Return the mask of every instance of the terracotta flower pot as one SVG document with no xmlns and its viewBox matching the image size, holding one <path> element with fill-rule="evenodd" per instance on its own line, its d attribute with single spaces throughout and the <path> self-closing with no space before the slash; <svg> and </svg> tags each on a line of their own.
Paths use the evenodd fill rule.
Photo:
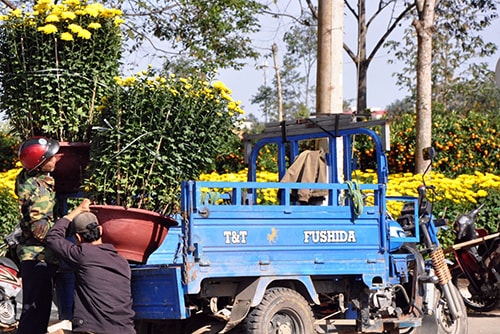
<svg viewBox="0 0 500 334">
<path fill-rule="evenodd" d="M 119 253 L 129 261 L 136 263 L 146 263 L 148 258 L 161 244 L 165 238 L 170 227 L 177 225 L 177 221 L 171 217 L 163 216 L 155 212 L 141 209 L 131 208 L 126 208 L 121 206 L 103 205 L 92 205 L 90 208 L 92 212 L 96 214 L 103 229 L 103 242 L 113 244 Z"/>
<path fill-rule="evenodd" d="M 91 144 L 83 142 L 59 142 L 60 147 L 58 152 L 56 155 L 57 162 L 55 171 L 53 173 L 55 180 L 55 189 L 57 193 L 75 193 L 80 191 L 80 187 L 84 179 L 84 171 L 89 162 Z"/>
</svg>

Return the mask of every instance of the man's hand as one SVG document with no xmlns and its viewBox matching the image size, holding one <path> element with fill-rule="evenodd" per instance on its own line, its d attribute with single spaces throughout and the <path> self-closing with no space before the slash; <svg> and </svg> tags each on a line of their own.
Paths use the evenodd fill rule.
<svg viewBox="0 0 500 334">
<path fill-rule="evenodd" d="M 78 215 L 83 212 L 89 212 L 90 210 L 89 206 L 91 202 L 90 201 L 89 199 L 85 198 L 80 204 L 79 206 L 74 209 L 69 213 L 65 216 L 68 220 L 73 221 L 74 218 Z"/>
<path fill-rule="evenodd" d="M 47 219 L 41 219 L 33 223 L 32 228 L 32 233 L 33 237 L 40 241 L 43 241 L 48 231 L 49 227 L 49 223 Z"/>
</svg>

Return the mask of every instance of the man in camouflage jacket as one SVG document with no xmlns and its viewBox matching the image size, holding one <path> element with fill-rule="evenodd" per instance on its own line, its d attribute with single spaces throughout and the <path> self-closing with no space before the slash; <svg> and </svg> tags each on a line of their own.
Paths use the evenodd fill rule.
<svg viewBox="0 0 500 334">
<path fill-rule="evenodd" d="M 46 334 L 52 305 L 53 280 L 57 267 L 55 258 L 51 251 L 45 247 L 44 239 L 47 232 L 54 222 L 53 213 L 55 202 L 54 179 L 50 174 L 55 169 L 56 161 L 55 155 L 59 148 L 58 142 L 50 139 L 42 138 L 32 138 L 23 143 L 19 150 L 19 156 L 24 168 L 17 177 L 15 190 L 18 197 L 22 217 L 20 224 L 23 232 L 17 250 L 18 257 L 21 262 L 21 274 L 23 286 L 23 308 L 17 334 Z"/>
</svg>

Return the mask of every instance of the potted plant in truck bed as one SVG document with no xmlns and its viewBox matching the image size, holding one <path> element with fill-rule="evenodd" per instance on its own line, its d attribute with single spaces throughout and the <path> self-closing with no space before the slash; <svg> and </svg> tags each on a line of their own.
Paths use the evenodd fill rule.
<svg viewBox="0 0 500 334">
<path fill-rule="evenodd" d="M 209 83 L 205 81 L 192 78 L 177 78 L 172 75 L 161 75 L 150 69 L 127 78 L 117 77 L 115 89 L 111 95 L 106 98 L 100 110 L 97 130 L 93 137 L 89 176 L 86 183 L 87 191 L 94 196 L 93 200 L 102 205 L 92 207 L 97 211 L 105 211 L 104 205 L 112 205 L 134 211 L 143 210 L 162 216 L 168 216 L 177 212 L 181 180 L 196 179 L 201 172 L 208 170 L 212 166 L 214 157 L 225 149 L 229 140 L 235 136 L 239 116 L 243 112 L 236 101 L 232 99 L 230 90 L 220 82 Z M 141 263 L 145 257 L 129 258 Z M 126 227 L 122 232 L 130 234 L 133 229 Z"/>
<path fill-rule="evenodd" d="M 46 136 L 61 141 L 60 158 L 72 157 L 72 151 L 77 150 L 76 156 L 84 159 L 83 163 L 88 162 L 89 145 L 92 127 L 96 118 L 96 107 L 103 96 L 107 95 L 114 76 L 118 74 L 122 40 L 120 30 L 121 12 L 115 9 L 107 8 L 100 4 L 77 0 L 64 0 L 59 5 L 50 0 L 38 0 L 32 8 L 11 10 L 7 15 L 0 16 L 0 108 L 7 116 L 14 132 L 23 140 L 33 136 Z M 58 166 L 56 174 L 56 188 L 64 188 L 67 182 L 75 179 L 83 169 L 77 165 L 60 160 L 63 166 Z M 64 170 L 71 176 L 61 175 Z"/>
</svg>

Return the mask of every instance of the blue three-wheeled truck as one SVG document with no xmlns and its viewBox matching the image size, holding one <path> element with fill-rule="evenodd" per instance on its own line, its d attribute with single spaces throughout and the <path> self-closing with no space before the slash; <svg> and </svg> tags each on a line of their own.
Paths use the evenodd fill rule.
<svg viewBox="0 0 500 334">
<path fill-rule="evenodd" d="M 388 165 L 385 152 L 388 148 L 388 127 L 384 120 L 353 121 L 351 115 L 323 115 L 306 119 L 268 124 L 262 134 L 247 136 L 248 182 L 233 182 L 185 181 L 182 185 L 179 225 L 171 228 L 161 247 L 152 254 L 146 264 L 132 265 L 132 289 L 138 334 L 167 333 L 249 333 L 253 334 L 374 333 L 467 333 L 467 317 L 465 307 L 454 285 L 437 238 L 437 226 L 443 222 L 433 218 L 424 183 L 418 190 L 419 197 L 387 197 Z M 376 177 L 372 183 L 357 183 L 354 143 L 359 140 L 369 143 L 376 153 L 373 164 Z M 279 182 L 257 182 L 256 175 L 259 151 L 270 148 L 277 153 Z M 401 202 L 403 208 L 401 216 L 393 219 L 386 209 L 389 201 Z M 275 193 L 277 204 L 271 204 L 264 197 Z"/>
</svg>

